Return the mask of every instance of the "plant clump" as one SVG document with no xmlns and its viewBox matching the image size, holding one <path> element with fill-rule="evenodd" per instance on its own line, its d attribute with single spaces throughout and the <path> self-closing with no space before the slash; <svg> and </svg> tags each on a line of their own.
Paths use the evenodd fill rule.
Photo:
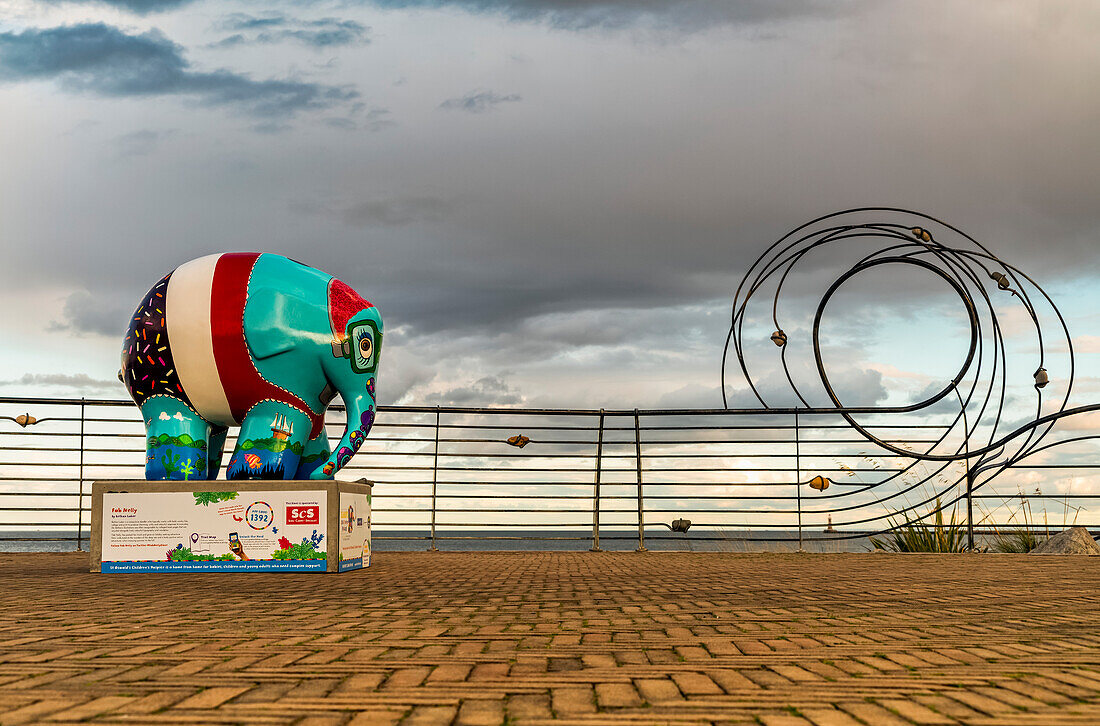
<svg viewBox="0 0 1100 726">
<path fill-rule="evenodd" d="M 323 551 L 317 551 L 317 547 L 324 538 L 324 534 L 319 534 L 314 530 L 313 537 L 304 537 L 300 543 L 292 543 L 285 537 L 279 538 L 279 544 L 282 549 L 274 551 L 271 559 L 280 560 L 306 560 L 327 559 L 327 554 Z"/>
<path fill-rule="evenodd" d="M 209 504 L 235 500 L 239 496 L 237 492 L 194 492 L 193 495 L 195 499 L 195 506 L 199 505 L 208 506 Z"/>
<path fill-rule="evenodd" d="M 900 513 L 904 521 L 898 520 L 897 515 L 887 519 L 892 529 L 880 537 L 871 537 L 870 542 L 876 550 L 895 552 L 952 553 L 966 552 L 967 542 L 964 519 L 957 518 L 956 510 L 952 510 L 949 520 L 945 521 L 940 501 L 937 497 L 932 524 L 922 521 L 928 516 L 912 518 L 904 511 Z"/>
<path fill-rule="evenodd" d="M 176 548 L 167 551 L 167 561 L 227 561 L 236 559 L 232 554 L 228 554 L 219 556 L 210 555 L 194 554 L 190 548 L 186 548 L 181 545 Z"/>
</svg>

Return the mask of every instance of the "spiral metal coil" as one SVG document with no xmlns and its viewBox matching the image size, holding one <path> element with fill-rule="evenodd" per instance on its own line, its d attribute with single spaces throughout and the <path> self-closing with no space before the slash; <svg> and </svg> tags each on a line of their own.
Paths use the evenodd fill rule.
<svg viewBox="0 0 1100 726">
<path fill-rule="evenodd" d="M 721 383 L 724 407 L 730 409 L 726 394 L 726 369 L 731 349 L 750 390 L 765 408 L 772 410 L 746 360 L 746 320 L 751 301 L 774 288 L 771 300 L 772 343 L 779 349 L 769 371 L 780 365 L 791 390 L 809 413 L 837 412 L 859 435 L 888 453 L 911 460 L 911 464 L 876 487 L 899 477 L 920 463 L 937 467 L 906 490 L 931 481 L 953 463 L 963 462 L 965 471 L 951 486 L 965 480 L 972 487 L 978 474 L 987 473 L 984 482 L 1020 460 L 1056 445 L 1097 437 L 1082 436 L 1050 442 L 1045 441 L 1059 419 L 1100 409 L 1100 404 L 1068 407 L 1075 374 L 1073 344 L 1065 319 L 1044 289 L 1019 268 L 1006 262 L 961 230 L 926 214 L 898 208 L 864 206 L 824 215 L 792 230 L 769 247 L 749 269 L 734 295 L 731 324 L 723 352 Z M 959 297 L 969 330 L 968 348 L 958 369 L 942 389 L 920 401 L 902 406 L 845 406 L 822 358 L 821 322 L 827 307 L 839 289 L 862 272 L 885 269 L 925 271 L 940 278 Z M 780 300 L 791 285 L 792 270 L 808 260 L 836 262 L 836 253 L 859 248 L 863 253 L 836 277 L 817 304 L 810 333 L 817 378 L 832 407 L 816 408 L 808 402 L 815 396 L 804 384 L 796 384 L 788 359 L 789 339 L 800 334 L 784 331 Z M 1032 384 L 1035 398 L 1034 416 L 1026 424 L 1011 427 L 1004 412 L 1008 387 L 1005 337 L 997 309 L 1004 303 L 1022 306 L 1038 347 Z M 899 445 L 873 433 L 856 416 L 921 412 L 944 400 L 958 405 L 942 436 L 923 449 Z M 1068 353 L 1068 378 L 1044 392 L 1050 380 L 1044 361 L 1048 350 L 1055 350 L 1055 337 Z M 1040 320 L 1057 320 L 1057 329 L 1052 333 L 1044 330 Z M 1059 393 L 1053 403 L 1044 401 L 1044 393 L 1057 388 Z M 938 499 L 949 487 L 922 501 Z M 750 325 L 753 336 L 760 331 Z"/>
</svg>

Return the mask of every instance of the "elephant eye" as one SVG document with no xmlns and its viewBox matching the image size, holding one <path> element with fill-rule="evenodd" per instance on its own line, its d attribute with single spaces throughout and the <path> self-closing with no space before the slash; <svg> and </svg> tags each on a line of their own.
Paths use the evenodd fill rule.
<svg viewBox="0 0 1100 726">
<path fill-rule="evenodd" d="M 364 337 L 360 342 L 359 346 L 361 354 L 365 358 L 369 359 L 372 351 L 372 343 L 369 337 Z"/>
</svg>

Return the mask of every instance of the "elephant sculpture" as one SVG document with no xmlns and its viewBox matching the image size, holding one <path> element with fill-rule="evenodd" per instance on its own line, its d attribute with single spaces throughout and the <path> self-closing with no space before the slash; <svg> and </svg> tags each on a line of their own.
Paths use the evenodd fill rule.
<svg viewBox="0 0 1100 726">
<path fill-rule="evenodd" d="M 203 257 L 181 265 L 154 285 L 133 315 L 123 347 L 119 376 L 143 414 L 147 435 L 146 479 L 216 479 L 229 426 L 239 425 L 241 430 L 226 472 L 227 479 L 327 479 L 348 462 L 367 436 L 375 418 L 375 383 L 384 327 L 378 310 L 335 277 L 277 254 L 229 253 Z M 333 453 L 324 428 L 325 410 L 338 392 L 346 405 L 348 425 Z"/>
</svg>

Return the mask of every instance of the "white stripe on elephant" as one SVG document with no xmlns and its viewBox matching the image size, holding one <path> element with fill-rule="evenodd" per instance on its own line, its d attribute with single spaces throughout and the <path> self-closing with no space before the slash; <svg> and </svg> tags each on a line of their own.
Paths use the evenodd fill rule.
<svg viewBox="0 0 1100 726">
<path fill-rule="evenodd" d="M 228 426 L 238 424 L 234 419 L 221 382 L 213 352 L 211 329 L 211 294 L 215 267 L 221 255 L 215 254 L 193 260 L 179 267 L 172 273 L 166 295 L 166 322 L 173 357 L 181 384 L 195 409 L 203 417 L 215 423 Z"/>
</svg>

